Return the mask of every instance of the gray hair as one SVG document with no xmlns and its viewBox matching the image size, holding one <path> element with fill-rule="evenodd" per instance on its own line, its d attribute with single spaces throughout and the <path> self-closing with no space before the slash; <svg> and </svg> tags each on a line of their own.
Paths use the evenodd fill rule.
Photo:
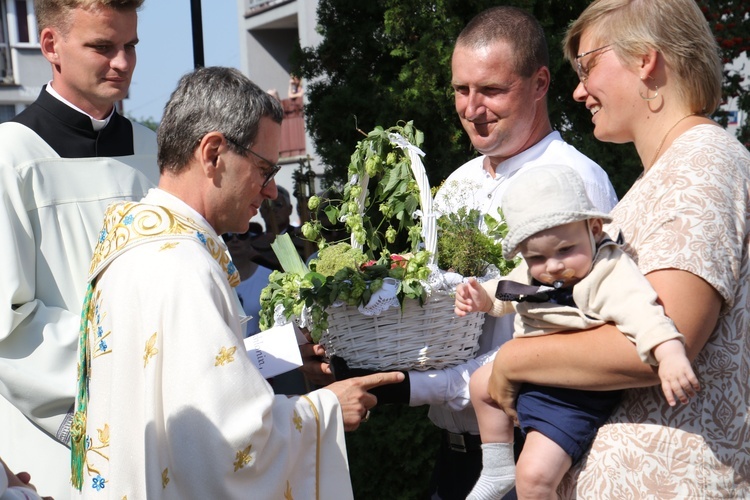
<svg viewBox="0 0 750 500">
<path fill-rule="evenodd" d="M 167 170 L 177 173 L 189 163 L 198 144 L 205 135 L 211 132 L 221 132 L 228 140 L 228 148 L 240 155 L 247 154 L 234 143 L 251 149 L 257 136 L 261 119 L 267 117 L 280 124 L 283 118 L 283 110 L 280 103 L 236 69 L 221 67 L 205 67 L 183 75 L 165 107 L 164 115 L 157 132 L 159 172 Z"/>
<path fill-rule="evenodd" d="M 488 9 L 476 15 L 465 27 L 458 36 L 455 46 L 465 46 L 474 49 L 486 47 L 498 42 L 503 42 L 508 44 L 512 47 L 514 56 L 514 69 L 521 77 L 530 78 L 540 67 L 549 67 L 549 55 L 544 30 L 534 16 L 520 8 L 509 6 L 496 6 Z"/>
</svg>

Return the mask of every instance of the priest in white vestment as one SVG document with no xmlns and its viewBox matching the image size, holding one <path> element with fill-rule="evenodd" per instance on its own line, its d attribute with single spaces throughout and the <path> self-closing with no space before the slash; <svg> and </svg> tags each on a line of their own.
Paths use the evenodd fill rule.
<svg viewBox="0 0 750 500">
<path fill-rule="evenodd" d="M 0 454 L 11 470 L 29 472 L 40 494 L 62 500 L 70 499 L 69 432 L 75 393 L 78 330 L 88 268 L 104 212 L 111 203 L 121 200 L 140 200 L 158 181 L 155 133 L 119 114 L 114 104 L 127 96 L 136 60 L 134 45 L 137 41 L 137 10 L 144 0 L 47 0 L 34 2 L 41 52 L 50 64 L 52 81 L 43 87 L 36 100 L 11 120 L 0 125 L 0 233 L 4 239 L 0 251 L 0 442 Z"/>
<path fill-rule="evenodd" d="M 366 389 L 403 380 L 401 373 L 384 373 L 339 382 L 301 397 L 276 396 L 245 353 L 243 345 L 242 309 L 234 288 L 240 279 L 219 233 L 244 231 L 263 200 L 274 198 L 282 112 L 279 103 L 234 69 L 205 67 L 183 77 L 167 105 L 158 133 L 160 184 L 140 202 L 120 202 L 109 207 L 93 258 L 81 325 L 79 389 L 72 431 L 72 480 L 85 498 L 175 499 L 238 498 L 279 499 L 344 499 L 352 497 L 343 431 L 356 429 L 376 400 Z"/>
</svg>

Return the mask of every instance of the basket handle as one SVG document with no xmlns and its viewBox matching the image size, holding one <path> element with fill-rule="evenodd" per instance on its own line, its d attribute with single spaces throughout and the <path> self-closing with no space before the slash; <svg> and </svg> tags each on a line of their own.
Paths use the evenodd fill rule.
<svg viewBox="0 0 750 500">
<path fill-rule="evenodd" d="M 410 166 L 420 192 L 420 203 L 422 223 L 422 234 L 426 250 L 430 252 L 429 264 L 434 265 L 437 260 L 437 234 L 436 215 L 433 211 L 433 201 L 430 190 L 429 181 L 421 157 L 425 153 L 398 133 L 390 132 L 389 139 L 392 144 L 406 150 L 407 155 L 410 160 Z M 361 213 L 364 209 L 364 205 L 367 194 L 367 188 L 369 181 L 369 176 L 364 171 L 360 179 L 361 193 L 357 202 Z M 351 246 L 355 248 L 363 248 L 356 240 L 352 233 L 351 238 Z"/>
</svg>

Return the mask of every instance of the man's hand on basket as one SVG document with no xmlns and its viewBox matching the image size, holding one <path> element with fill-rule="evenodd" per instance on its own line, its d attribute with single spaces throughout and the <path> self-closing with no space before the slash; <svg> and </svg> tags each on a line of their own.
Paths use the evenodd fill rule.
<svg viewBox="0 0 750 500">
<path fill-rule="evenodd" d="M 299 346 L 303 364 L 299 369 L 310 383 L 321 387 L 326 386 L 335 381 L 331 368 L 329 363 L 325 361 L 325 350 L 323 346 L 319 344 L 303 344 Z"/>
<path fill-rule="evenodd" d="M 405 371 L 395 373 L 401 373 L 405 376 L 402 381 L 372 388 L 369 392 L 377 398 L 377 404 L 409 404 L 410 396 L 410 387 L 409 374 Z M 354 377 L 368 376 L 373 374 L 384 373 L 393 373 L 391 372 L 379 372 L 371 370 L 358 368 L 350 368 L 345 359 L 337 356 L 332 356 L 330 360 L 332 370 L 336 380 L 345 380 Z"/>
<path fill-rule="evenodd" d="M 314 343 L 307 329 L 299 329 L 309 343 L 299 345 L 303 365 L 299 369 L 303 374 L 306 380 L 313 385 L 321 387 L 329 385 L 335 381 L 331 367 L 327 359 L 325 349 L 321 344 Z"/>
<path fill-rule="evenodd" d="M 404 374 L 400 372 L 379 372 L 360 377 L 355 377 L 335 382 L 326 387 L 336 395 L 341 405 L 345 431 L 355 431 L 361 423 L 368 420 L 371 408 L 377 404 L 377 397 L 370 393 L 379 388 L 386 387 L 390 384 L 396 385 L 404 380 Z"/>
</svg>

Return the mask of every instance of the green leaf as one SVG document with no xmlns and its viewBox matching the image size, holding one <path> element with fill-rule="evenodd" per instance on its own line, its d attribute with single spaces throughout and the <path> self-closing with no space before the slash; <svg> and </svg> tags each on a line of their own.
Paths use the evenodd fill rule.
<svg viewBox="0 0 750 500">
<path fill-rule="evenodd" d="M 383 178 L 383 182 L 385 183 L 385 187 L 383 187 L 383 192 L 389 192 L 393 190 L 402 180 L 399 173 L 395 170 L 390 170 Z"/>
<path fill-rule="evenodd" d="M 290 273 L 297 274 L 301 276 L 307 274 L 309 270 L 301 258 L 290 238 L 289 234 L 285 233 L 277 236 L 271 246 L 274 253 L 277 257 L 281 265 L 285 272 Z"/>
<path fill-rule="evenodd" d="M 325 275 L 315 272 L 310 272 L 305 275 L 305 279 L 310 281 L 314 288 L 318 288 L 322 286 L 326 282 L 327 278 Z"/>
</svg>

